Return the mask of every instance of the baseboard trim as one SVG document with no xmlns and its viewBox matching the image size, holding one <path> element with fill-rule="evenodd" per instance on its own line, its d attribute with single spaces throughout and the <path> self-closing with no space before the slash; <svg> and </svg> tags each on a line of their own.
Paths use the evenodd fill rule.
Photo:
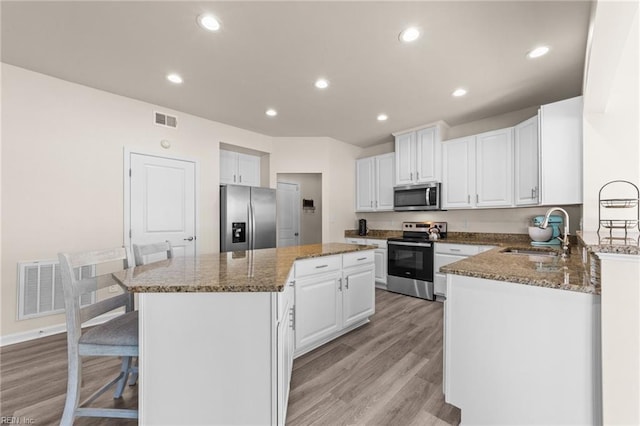
<svg viewBox="0 0 640 426">
<path fill-rule="evenodd" d="M 57 324 L 59 325 L 50 326 L 23 332 L 15 333 L 3 336 L 0 336 L 0 347 L 37 339 L 39 338 L 66 332 L 66 324 Z M 123 313 L 119 312 L 114 312 L 112 313 L 107 313 L 94 318 L 83 325 L 83 327 L 91 326 L 103 323 Z"/>
</svg>

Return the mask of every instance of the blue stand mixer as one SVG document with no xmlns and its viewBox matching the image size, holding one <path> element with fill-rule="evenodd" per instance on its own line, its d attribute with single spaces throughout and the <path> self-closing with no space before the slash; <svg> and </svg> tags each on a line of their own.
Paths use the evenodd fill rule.
<svg viewBox="0 0 640 426">
<path fill-rule="evenodd" d="M 556 215 L 551 215 L 549 219 L 549 226 L 553 229 L 552 235 L 550 240 L 541 242 L 537 241 L 532 241 L 531 244 L 533 246 L 561 246 L 561 241 L 557 237 L 561 236 L 561 231 L 563 224 L 563 220 L 562 216 Z M 541 215 L 539 216 L 535 216 L 532 221 L 534 226 L 539 226 L 543 223 L 545 215 Z"/>
</svg>

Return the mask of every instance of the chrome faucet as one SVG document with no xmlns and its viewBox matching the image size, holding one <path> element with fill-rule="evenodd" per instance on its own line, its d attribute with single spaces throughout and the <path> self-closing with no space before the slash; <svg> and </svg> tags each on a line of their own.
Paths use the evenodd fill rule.
<svg viewBox="0 0 640 426">
<path fill-rule="evenodd" d="M 561 256 L 565 260 L 570 252 L 569 241 L 569 216 L 566 210 L 562 208 L 558 207 L 551 207 L 546 213 L 543 222 L 538 227 L 545 230 L 549 224 L 549 219 L 551 215 L 554 211 L 561 211 L 564 215 L 564 232 L 562 236 L 557 237 L 562 243 L 563 252 Z"/>
</svg>

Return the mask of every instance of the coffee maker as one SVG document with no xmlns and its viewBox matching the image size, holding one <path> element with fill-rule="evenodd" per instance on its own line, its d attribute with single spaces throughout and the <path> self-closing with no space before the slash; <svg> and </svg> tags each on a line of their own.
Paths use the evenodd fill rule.
<svg viewBox="0 0 640 426">
<path fill-rule="evenodd" d="M 359 220 L 358 229 L 358 235 L 361 236 L 365 236 L 367 233 L 367 222 L 365 219 L 361 219 Z"/>
<path fill-rule="evenodd" d="M 552 229 L 552 235 L 548 241 L 532 241 L 531 244 L 533 246 L 557 246 L 561 244 L 561 240 L 557 238 L 561 235 L 561 230 L 563 226 L 563 220 L 562 216 L 558 215 L 551 215 L 549 218 L 549 225 Z M 538 227 L 544 222 L 545 215 L 535 216 L 532 220 L 533 226 Z"/>
</svg>

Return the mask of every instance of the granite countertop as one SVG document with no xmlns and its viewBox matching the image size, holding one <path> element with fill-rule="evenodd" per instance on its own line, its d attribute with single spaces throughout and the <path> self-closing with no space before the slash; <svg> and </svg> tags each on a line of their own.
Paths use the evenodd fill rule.
<svg viewBox="0 0 640 426">
<path fill-rule="evenodd" d="M 577 234 L 582 244 L 592 253 L 608 253 L 617 254 L 640 255 L 640 234 L 638 231 L 630 232 L 625 236 L 620 232 L 612 233 L 613 239 L 608 232 L 604 231 L 599 234 L 596 232 L 590 232 L 578 231 Z"/>
<path fill-rule="evenodd" d="M 544 253 L 545 249 L 535 248 L 528 244 L 502 244 L 498 247 L 485 252 L 439 268 L 440 272 L 479 278 L 518 283 L 528 285 L 595 294 L 600 294 L 599 284 L 593 281 L 582 262 L 578 247 L 574 246 L 568 259 L 564 260 L 559 256 L 554 257 L 520 254 L 510 254 L 504 252 L 505 248 L 517 248 Z"/>
<path fill-rule="evenodd" d="M 195 257 L 178 257 L 135 267 L 114 273 L 113 277 L 131 292 L 282 292 L 293 263 L 297 260 L 375 249 L 373 246 L 338 243 L 328 243 L 255 250 L 207 254 L 199 255 Z"/>
</svg>

